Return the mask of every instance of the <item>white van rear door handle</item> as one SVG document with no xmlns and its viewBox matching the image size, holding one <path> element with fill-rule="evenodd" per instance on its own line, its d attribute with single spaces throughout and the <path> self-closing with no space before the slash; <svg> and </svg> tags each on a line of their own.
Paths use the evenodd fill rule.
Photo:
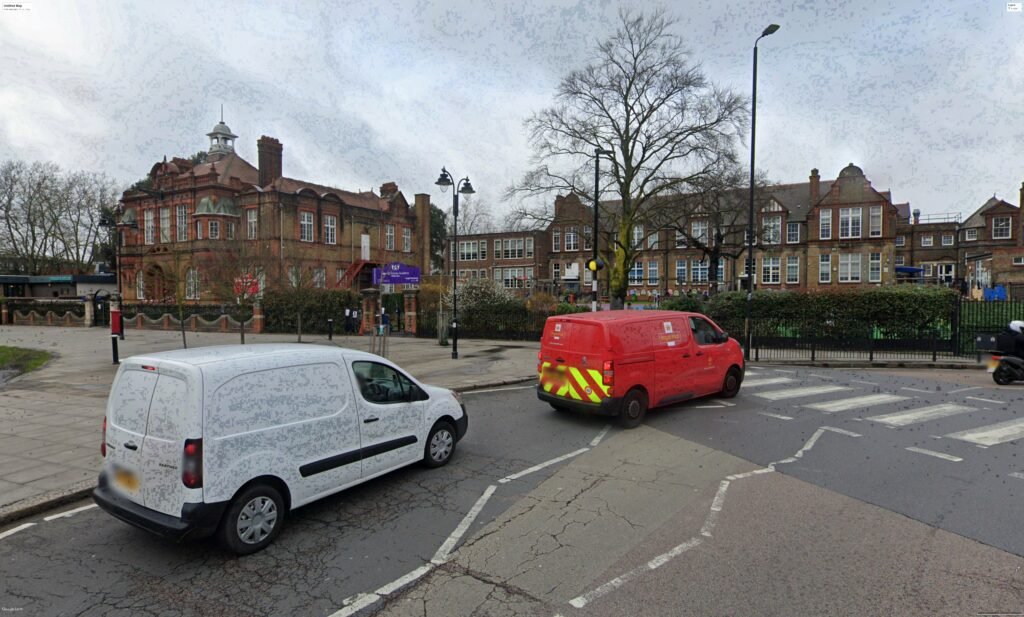
<svg viewBox="0 0 1024 617">
<path fill-rule="evenodd" d="M 130 450 L 134 451 L 138 449 L 138 446 L 133 442 L 129 441 L 124 443 L 124 447 Z"/>
<path fill-rule="evenodd" d="M 380 419 L 377 417 L 371 417 L 364 420 L 364 423 L 371 423 L 376 422 Z"/>
</svg>

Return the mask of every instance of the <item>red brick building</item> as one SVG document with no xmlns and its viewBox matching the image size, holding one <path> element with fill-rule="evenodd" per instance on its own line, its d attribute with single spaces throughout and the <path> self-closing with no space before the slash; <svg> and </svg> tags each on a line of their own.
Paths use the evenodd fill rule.
<svg viewBox="0 0 1024 617">
<path fill-rule="evenodd" d="M 254 166 L 234 153 L 235 136 L 222 121 L 208 134 L 210 145 L 206 162 L 195 164 L 179 157 L 154 164 L 149 173 L 150 188 L 124 192 L 121 203 L 122 243 L 119 269 L 123 295 L 127 301 L 171 302 L 177 292 L 190 302 L 231 300 L 233 284 L 242 277 L 251 276 L 264 288 L 297 286 L 322 288 L 370 286 L 372 268 L 385 263 L 399 262 L 417 266 L 429 273 L 429 195 L 418 194 L 412 206 L 394 182 L 383 183 L 378 194 L 371 191 L 354 192 L 290 178 L 283 175 L 283 145 L 276 139 L 264 136 L 258 140 L 258 166 Z"/>
</svg>

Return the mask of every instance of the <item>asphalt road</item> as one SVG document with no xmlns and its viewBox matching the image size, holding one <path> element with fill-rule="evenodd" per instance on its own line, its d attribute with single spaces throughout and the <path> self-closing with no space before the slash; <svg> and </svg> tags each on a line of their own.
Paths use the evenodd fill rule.
<svg viewBox="0 0 1024 617">
<path fill-rule="evenodd" d="M 237 560 L 210 542 L 170 545 L 92 508 L 46 522 L 47 518 L 89 503 L 66 506 L 0 530 L 0 536 L 26 523 L 37 523 L 0 539 L 0 606 L 27 615 L 308 615 L 390 614 L 443 615 L 923 614 L 1024 613 L 1023 457 L 1018 456 L 1024 433 L 1024 384 L 998 387 L 983 372 L 890 372 L 761 367 L 752 370 L 739 396 L 731 401 L 702 400 L 650 413 L 645 427 L 633 431 L 609 430 L 602 419 L 554 413 L 527 388 L 469 394 L 470 429 L 451 464 L 437 471 L 412 467 L 296 511 L 275 544 L 257 555 Z M 437 558 L 454 536 L 458 550 Z"/>
</svg>

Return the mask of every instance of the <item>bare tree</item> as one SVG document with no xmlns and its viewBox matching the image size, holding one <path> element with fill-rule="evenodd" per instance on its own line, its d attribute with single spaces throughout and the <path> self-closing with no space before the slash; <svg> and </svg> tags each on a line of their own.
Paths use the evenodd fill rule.
<svg viewBox="0 0 1024 617">
<path fill-rule="evenodd" d="M 250 314 L 266 288 L 267 272 L 273 263 L 271 247 L 268 242 L 261 240 L 246 240 L 239 236 L 234 239 L 226 241 L 222 251 L 202 262 L 202 275 L 214 298 L 230 298 L 234 300 L 240 326 L 240 343 L 245 345 L 245 316 Z"/>
<path fill-rule="evenodd" d="M 493 208 L 484 200 L 476 196 L 464 196 L 460 201 L 458 224 L 458 235 L 485 233 L 497 231 L 492 212 Z M 445 212 L 446 219 L 451 220 L 452 213 L 450 206 Z"/>
<path fill-rule="evenodd" d="M 627 274 L 643 244 L 632 242 L 633 228 L 656 231 L 655 222 L 664 218 L 661 211 L 672 207 L 670 201 L 658 197 L 709 174 L 715 167 L 735 158 L 733 149 L 748 116 L 744 97 L 709 83 L 698 65 L 692 64 L 680 38 L 671 32 L 675 22 L 662 11 L 640 16 L 623 11 L 617 32 L 598 45 L 592 64 L 569 73 L 559 84 L 554 105 L 527 119 L 535 167 L 505 193 L 509 198 L 548 194 L 554 191 L 574 191 L 586 201 L 591 200 L 595 149 L 613 150 L 612 160 L 603 164 L 601 182 L 616 199 L 608 207 L 615 220 L 609 294 L 621 304 L 628 287 Z"/>
</svg>

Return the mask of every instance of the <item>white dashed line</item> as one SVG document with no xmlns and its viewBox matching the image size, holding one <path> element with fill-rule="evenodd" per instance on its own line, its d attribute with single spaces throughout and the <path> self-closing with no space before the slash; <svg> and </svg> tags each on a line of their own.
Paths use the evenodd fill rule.
<svg viewBox="0 0 1024 617">
<path fill-rule="evenodd" d="M 903 387 L 900 389 L 915 392 L 929 394 L 934 393 L 930 390 L 927 390 L 910 387 Z"/>
<path fill-rule="evenodd" d="M 796 371 L 783 369 L 774 369 L 774 371 L 783 373 L 792 374 L 796 374 Z"/>
<path fill-rule="evenodd" d="M 944 418 L 976 410 L 969 406 L 951 403 L 945 403 L 921 408 L 887 414 L 868 417 L 867 420 L 894 426 L 904 426 L 916 423 Z"/>
<path fill-rule="evenodd" d="M 758 414 L 764 416 L 778 419 L 783 420 L 792 420 L 793 418 L 789 416 L 782 415 L 769 412 L 758 412 Z"/>
<path fill-rule="evenodd" d="M 907 400 L 907 397 L 889 394 L 875 394 L 805 405 L 806 407 L 828 413 L 832 413 L 892 403 Z"/>
<path fill-rule="evenodd" d="M 990 425 L 953 433 L 947 434 L 946 437 L 988 446 L 995 445 L 1024 438 L 1024 419 L 1015 419 Z"/>
<path fill-rule="evenodd" d="M 757 393 L 755 396 L 771 400 L 780 400 L 810 396 L 849 390 L 850 388 L 844 386 L 832 385 L 820 386 L 779 390 Z"/>
<path fill-rule="evenodd" d="M 703 405 L 695 406 L 692 408 L 699 409 L 717 409 L 722 408 L 725 406 L 716 404 L 714 405 Z"/>
<path fill-rule="evenodd" d="M 59 518 L 70 517 L 77 513 L 94 508 L 99 507 L 95 504 L 85 506 L 81 507 L 61 513 L 49 516 L 44 518 L 43 520 L 48 522 Z"/>
<path fill-rule="evenodd" d="M 862 435 L 854 432 L 843 429 L 832 427 L 826 426 L 821 428 L 823 429 L 832 432 L 852 437 L 861 437 Z"/>
<path fill-rule="evenodd" d="M 967 399 L 980 401 L 990 403 L 1002 405 L 1007 405 L 1004 401 L 982 398 L 978 397 L 966 396 L 965 398 Z"/>
<path fill-rule="evenodd" d="M 826 380 L 834 380 L 834 378 L 833 377 L 817 374 L 808 374 L 809 377 L 813 377 Z"/>
<path fill-rule="evenodd" d="M 952 462 L 960 462 L 964 459 L 955 456 L 943 453 L 915 447 L 907 447 L 906 450 L 908 451 L 926 455 L 938 458 Z"/>
<path fill-rule="evenodd" d="M 874 386 L 878 386 L 879 384 L 875 382 L 866 381 L 858 380 L 850 380 L 851 383 L 855 383 Z"/>
<path fill-rule="evenodd" d="M 447 559 L 455 545 L 473 522 L 496 489 L 497 485 L 490 485 L 473 506 L 460 523 L 435 554 L 431 562 L 435 564 L 443 563 L 443 561 Z"/>
<path fill-rule="evenodd" d="M 611 425 L 606 425 L 602 431 L 590 442 L 590 447 L 596 447 L 600 443 L 610 430 Z"/>
<path fill-rule="evenodd" d="M 587 452 L 590 449 L 586 447 L 567 454 L 533 466 L 524 470 L 500 479 L 498 482 L 503 484 L 520 478 L 560 462 Z"/>
<path fill-rule="evenodd" d="M 968 387 L 950 391 L 949 394 L 954 394 L 963 392 L 977 389 L 981 389 L 981 387 L 976 386 L 974 387 Z"/>
<path fill-rule="evenodd" d="M 742 387 L 748 388 L 751 387 L 757 387 L 767 385 L 790 383 L 794 382 L 793 379 L 785 377 L 773 377 L 769 378 L 752 379 L 742 382 Z"/>
<path fill-rule="evenodd" d="M 477 390 L 467 391 L 460 394 L 465 395 L 469 395 L 487 393 L 509 391 L 519 390 L 524 389 L 532 389 L 536 388 L 536 385 L 531 385 L 527 386 L 523 386 L 509 387 Z"/>
<path fill-rule="evenodd" d="M 1012 472 L 1008 475 L 1015 478 L 1024 480 L 1024 473 L 1018 472 Z"/>
<path fill-rule="evenodd" d="M 21 525 L 0 533 L 0 539 L 3 539 L 30 527 L 36 525 L 36 523 L 26 523 Z"/>
</svg>

